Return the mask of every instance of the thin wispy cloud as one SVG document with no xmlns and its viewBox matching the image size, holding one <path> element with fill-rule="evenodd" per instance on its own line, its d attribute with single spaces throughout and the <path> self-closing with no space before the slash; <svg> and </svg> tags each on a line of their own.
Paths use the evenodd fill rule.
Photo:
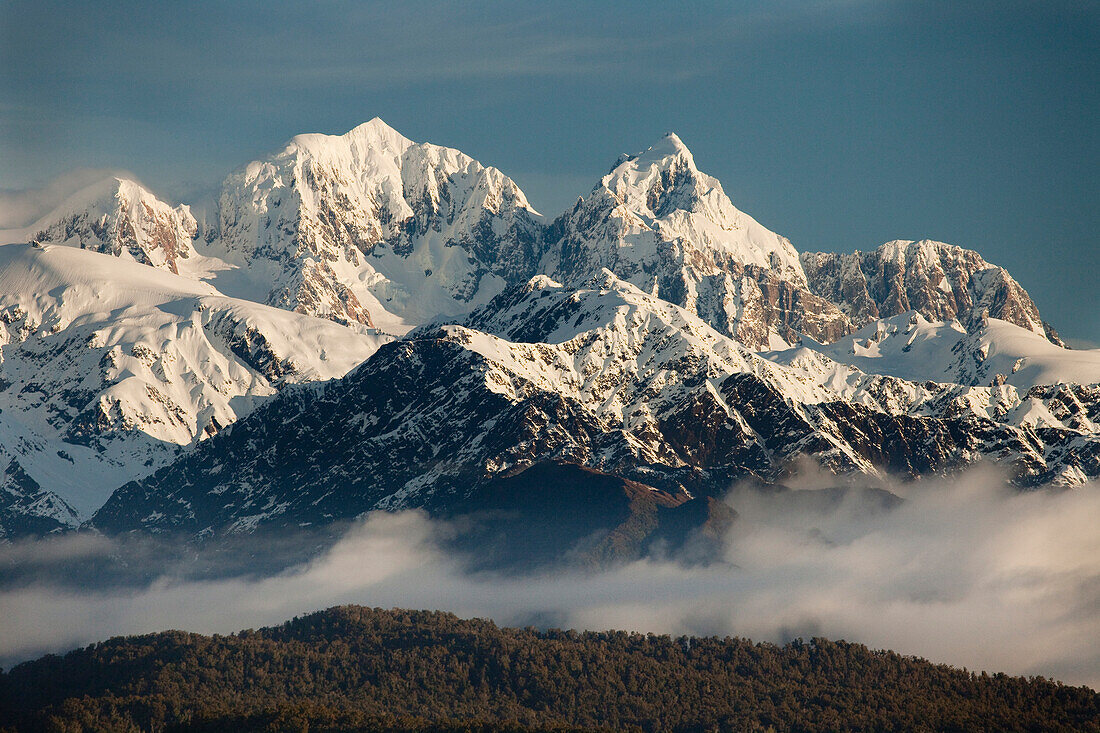
<svg viewBox="0 0 1100 733">
<path fill-rule="evenodd" d="M 14 190 L 0 190 L 0 230 L 18 228 L 28 226 L 49 212 L 79 190 L 111 177 L 121 177 L 134 178 L 133 174 L 123 170 L 105 169 L 79 169 L 54 179 L 42 188 Z"/>
</svg>

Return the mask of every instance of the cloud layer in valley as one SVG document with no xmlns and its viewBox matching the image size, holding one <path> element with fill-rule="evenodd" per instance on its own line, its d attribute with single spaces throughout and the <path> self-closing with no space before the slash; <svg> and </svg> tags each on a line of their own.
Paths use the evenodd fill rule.
<svg viewBox="0 0 1100 733">
<path fill-rule="evenodd" d="M 492 617 L 497 623 L 599 629 L 615 628 L 663 633 L 733 635 L 776 642 L 815 636 L 850 640 L 969 668 L 1054 677 L 1070 683 L 1100 686 L 1100 537 L 1095 530 L 1100 511 L 1100 486 L 1091 483 L 1072 490 L 1021 493 L 1003 486 L 996 476 L 975 471 L 959 480 L 893 487 L 905 501 L 887 501 L 885 492 L 804 489 L 770 494 L 736 487 L 727 499 L 740 513 L 727 538 L 724 562 L 692 567 L 674 559 L 646 559 L 598 572 L 559 570 L 520 576 L 470 572 L 461 558 L 446 553 L 440 540 L 454 529 L 416 512 L 370 514 L 315 560 L 269 576 L 194 580 L 167 569 L 141 586 L 84 588 L 53 580 L 49 570 L 112 554 L 112 540 L 87 536 L 7 546 L 0 554 L 0 657 L 8 663 L 110 637 L 172 628 L 219 633 L 277 623 L 294 615 L 342 603 L 450 610 L 462 616 Z M 31 575 L 14 581 L 12 569 L 33 564 Z"/>
</svg>

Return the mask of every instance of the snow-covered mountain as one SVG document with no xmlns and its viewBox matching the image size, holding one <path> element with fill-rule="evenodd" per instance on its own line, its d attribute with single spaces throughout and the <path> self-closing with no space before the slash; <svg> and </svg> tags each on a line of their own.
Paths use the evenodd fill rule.
<svg viewBox="0 0 1100 733">
<path fill-rule="evenodd" d="M 285 385 L 340 377 L 391 337 L 221 295 L 209 285 L 107 255 L 61 246 L 0 245 L 0 435 L 7 483 L 38 487 L 53 493 L 84 517 L 95 511 L 117 485 L 156 468 L 238 419 Z"/>
<path fill-rule="evenodd" d="M 131 180 L 111 178 L 81 190 L 29 228 L 0 232 L 0 241 L 66 244 L 120 256 L 211 283 L 222 293 L 345 323 L 373 324 L 394 335 L 426 322 L 459 318 L 496 294 L 541 272 L 565 284 L 581 283 L 606 268 L 644 290 L 694 311 L 718 330 L 757 350 L 797 343 L 802 334 L 829 343 L 878 318 L 916 310 L 929 319 L 973 323 L 983 315 L 1013 322 L 1060 343 L 1026 292 L 1004 269 L 991 265 L 974 252 L 938 242 L 890 242 L 867 254 L 797 253 L 790 242 L 735 208 L 715 178 L 700 172 L 689 149 L 671 132 L 641 154 L 623 156 L 586 197 L 548 226 L 511 179 L 453 149 L 410 141 L 376 117 L 343 135 L 300 134 L 279 151 L 231 173 L 222 186 L 215 225 L 200 228 L 186 205 L 172 207 Z"/>
<path fill-rule="evenodd" d="M 460 316 L 515 282 L 522 282 L 535 273 L 541 253 L 542 219 L 513 180 L 454 149 L 412 142 L 376 118 L 342 135 L 306 134 L 293 138 L 282 150 L 248 164 L 226 177 L 217 204 L 217 223 L 203 230 L 186 205 L 173 208 L 131 180 L 111 178 L 79 191 L 30 227 L 0 232 L 0 242 L 62 244 L 112 254 L 213 284 L 221 293 L 347 324 L 375 325 L 395 335 L 436 317 Z"/>
<path fill-rule="evenodd" d="M 564 283 L 582 282 L 605 268 L 650 293 L 694 311 L 715 328 L 754 349 L 795 341 L 801 332 L 827 342 L 849 332 L 849 318 L 832 303 L 810 292 L 797 252 L 788 240 L 774 233 L 734 207 L 717 180 L 699 171 L 689 150 L 676 135 L 671 133 L 641 154 L 623 157 L 589 194 L 553 224 L 548 235 L 549 246 L 541 266 L 543 272 Z"/>
<path fill-rule="evenodd" d="M 888 317 L 915 310 L 931 321 L 959 321 L 968 327 L 979 323 L 983 317 L 1004 320 L 1045 336 L 1054 344 L 1064 345 L 1054 330 L 1042 320 L 1034 303 L 1022 286 L 1004 269 L 986 262 L 978 253 L 953 245 L 928 240 L 916 241 L 897 240 L 884 244 L 872 252 L 834 253 L 803 253 L 800 258 L 813 291 L 840 306 L 859 327 L 882 317 Z"/>
<path fill-rule="evenodd" d="M 985 319 L 968 333 L 958 322 L 929 322 L 916 311 L 876 322 L 853 335 L 827 345 L 808 342 L 794 349 L 763 354 L 777 363 L 800 366 L 835 380 L 846 372 L 841 363 L 868 373 L 890 375 L 914 382 L 932 382 L 976 386 L 987 385 L 1001 398 L 994 414 L 999 420 L 1034 429 L 1067 430 L 1093 437 L 1100 429 L 1100 404 L 1100 350 L 1069 350 L 1055 345 L 1042 336 L 1014 324 L 996 319 Z M 1066 483 L 1076 483 L 1071 472 L 1061 479 Z"/>
<path fill-rule="evenodd" d="M 372 324 L 397 334 L 439 315 L 462 314 L 500 292 L 507 283 L 532 276 L 538 261 L 541 219 L 515 183 L 495 168 L 487 167 L 454 149 L 412 142 L 376 118 L 342 135 L 301 134 L 275 155 L 251 163 L 225 180 L 219 204 L 220 234 L 211 251 L 241 269 L 222 273 L 217 283 L 225 292 L 243 292 L 245 285 L 221 283 L 244 274 L 256 299 L 277 306 L 346 323 Z"/>
<path fill-rule="evenodd" d="M 891 242 L 868 254 L 804 253 L 733 206 L 717 180 L 699 171 L 688 148 L 672 133 L 639 155 L 625 156 L 571 209 L 548 224 L 509 177 L 453 149 L 412 142 L 376 118 L 343 135 L 302 135 L 226 178 L 210 226 L 125 178 L 113 178 L 80 191 L 30 227 L 0 233 L 0 251 L 0 537 L 69 527 L 93 513 L 96 527 L 204 533 L 349 518 L 369 509 L 420 506 L 439 511 L 490 503 L 493 496 L 569 476 L 575 498 L 599 483 L 673 508 L 719 492 L 746 475 L 774 482 L 805 457 L 836 474 L 917 476 L 952 471 L 984 459 L 1004 464 L 1020 485 L 1075 484 L 1100 474 L 1100 355 L 1066 350 L 1019 283 L 976 253 L 937 242 Z"/>
</svg>

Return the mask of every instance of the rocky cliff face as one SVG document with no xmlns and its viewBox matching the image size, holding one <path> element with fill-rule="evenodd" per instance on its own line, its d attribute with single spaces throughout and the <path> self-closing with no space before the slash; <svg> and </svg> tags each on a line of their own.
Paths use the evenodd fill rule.
<svg viewBox="0 0 1100 733">
<path fill-rule="evenodd" d="M 982 317 L 1004 320 L 1045 336 L 1057 345 L 1064 345 L 1053 330 L 1042 321 L 1037 308 L 1025 290 L 1004 269 L 986 262 L 978 253 L 942 242 L 897 240 L 885 244 L 872 252 L 836 253 L 803 253 L 800 258 L 811 290 L 820 296 L 838 304 L 858 327 L 875 320 L 915 310 L 930 321 L 958 320 L 966 327 L 980 326 Z"/>
</svg>

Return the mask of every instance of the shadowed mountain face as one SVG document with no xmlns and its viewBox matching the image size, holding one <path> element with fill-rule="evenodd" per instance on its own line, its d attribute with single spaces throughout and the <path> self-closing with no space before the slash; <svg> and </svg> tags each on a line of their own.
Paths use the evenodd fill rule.
<svg viewBox="0 0 1100 733">
<path fill-rule="evenodd" d="M 54 493 L 42 490 L 38 483 L 26 473 L 16 459 L 9 456 L 8 451 L 0 447 L 0 463 L 7 461 L 6 465 L 0 472 L 0 538 L 16 539 L 27 536 L 41 536 L 67 529 L 80 519 L 78 513 Z"/>
<path fill-rule="evenodd" d="M 1040 429 L 1012 422 L 1011 402 L 1020 396 L 1007 388 L 917 384 L 893 377 L 870 376 L 819 355 L 804 367 L 780 365 L 755 354 L 713 330 L 692 313 L 650 296 L 608 274 L 591 289 L 571 290 L 543 279 L 507 292 L 470 316 L 470 323 L 503 335 L 522 334 L 533 342 L 518 342 L 460 325 L 425 329 L 385 346 L 350 375 L 322 386 L 291 389 L 168 467 L 119 489 L 92 520 L 95 527 L 113 532 L 137 529 L 203 535 L 349 519 L 372 509 L 422 508 L 447 515 L 462 506 L 486 507 L 486 492 L 498 482 L 550 461 L 609 474 L 628 487 L 645 485 L 657 507 L 720 494 L 737 478 L 754 476 L 775 481 L 802 455 L 837 474 L 922 476 L 959 469 L 979 459 L 1008 457 L 1020 483 L 1050 482 L 1055 472 L 1098 474 L 1097 444 L 1084 429 Z M 619 527 L 618 514 L 608 509 L 599 527 Z M 562 519 L 575 501 L 554 496 Z M 810 367 L 830 370 L 815 381 Z M 601 493 L 594 489 L 588 500 L 599 506 Z"/>
<path fill-rule="evenodd" d="M 646 485 L 573 464 L 552 461 L 533 465 L 515 474 L 492 479 L 477 492 L 449 506 L 448 513 L 459 521 L 451 545 L 473 560 L 473 568 L 527 570 L 560 563 L 596 567 L 667 553 L 702 562 L 718 557 L 721 534 L 728 529 L 737 513 L 716 499 L 693 500 L 686 494 L 670 494 Z"/>
</svg>

